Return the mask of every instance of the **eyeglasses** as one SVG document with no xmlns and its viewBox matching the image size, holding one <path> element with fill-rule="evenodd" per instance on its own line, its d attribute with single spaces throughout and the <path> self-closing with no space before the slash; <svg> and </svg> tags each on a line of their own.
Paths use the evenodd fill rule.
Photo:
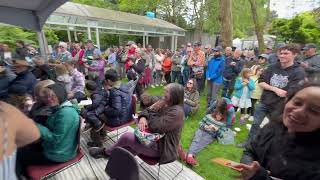
<svg viewBox="0 0 320 180">
<path fill-rule="evenodd" d="M 59 48 L 65 48 L 63 46 L 59 46 Z"/>
</svg>

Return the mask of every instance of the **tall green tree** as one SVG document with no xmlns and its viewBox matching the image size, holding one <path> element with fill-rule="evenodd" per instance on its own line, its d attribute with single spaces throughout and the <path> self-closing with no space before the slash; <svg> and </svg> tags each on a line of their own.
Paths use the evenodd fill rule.
<svg viewBox="0 0 320 180">
<path fill-rule="evenodd" d="M 119 0 L 72 0 L 72 2 L 88 5 L 102 8 L 107 8 L 109 9 L 118 10 Z"/>
<path fill-rule="evenodd" d="M 220 0 L 220 21 L 221 27 L 220 32 L 222 40 L 222 45 L 224 48 L 228 46 L 232 46 L 233 32 L 232 13 L 232 0 Z"/>
<path fill-rule="evenodd" d="M 146 15 L 144 14 L 148 11 L 156 12 L 157 6 L 157 4 L 161 1 L 159 0 L 120 0 L 119 3 L 119 7 L 120 11 L 122 11 L 136 14 L 141 15 Z"/>
<path fill-rule="evenodd" d="M 282 19 L 280 18 L 273 20 L 271 28 L 269 31 L 271 34 L 276 35 L 278 40 L 286 42 L 290 42 L 299 43 L 303 44 L 312 42 L 320 45 L 320 30 L 319 25 L 317 22 L 316 18 L 313 13 L 309 12 L 305 12 L 305 13 L 300 14 L 291 19 Z"/>
<path fill-rule="evenodd" d="M 264 52 L 264 37 L 263 39 L 264 29 L 265 23 L 261 22 L 264 19 L 260 18 L 260 20 L 258 15 L 257 8 L 257 4 L 256 0 L 249 0 L 250 5 L 251 7 L 252 17 L 255 28 L 255 30 L 258 42 L 259 50 L 259 52 Z"/>
</svg>

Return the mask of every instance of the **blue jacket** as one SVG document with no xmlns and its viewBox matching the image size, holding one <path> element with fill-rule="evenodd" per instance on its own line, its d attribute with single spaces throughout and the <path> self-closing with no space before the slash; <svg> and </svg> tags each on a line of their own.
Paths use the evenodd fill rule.
<svg viewBox="0 0 320 180">
<path fill-rule="evenodd" d="M 220 56 L 218 57 L 213 57 L 209 60 L 208 65 L 208 67 L 206 72 L 206 76 L 207 80 L 209 77 L 210 81 L 211 81 L 217 84 L 221 84 L 223 81 L 223 75 L 222 77 L 225 67 L 225 58 L 224 56 Z"/>
<path fill-rule="evenodd" d="M 242 84 L 242 78 L 237 78 L 235 82 L 234 91 L 234 96 L 238 98 L 240 98 L 241 97 L 243 92 L 243 88 L 244 86 Z M 255 84 L 253 80 L 251 79 L 250 78 L 248 85 L 248 91 L 247 98 L 251 99 L 249 98 L 251 98 L 251 94 L 252 92 L 255 88 Z"/>
<path fill-rule="evenodd" d="M 108 106 L 105 108 L 104 113 L 107 119 L 107 120 L 106 124 L 110 126 L 119 126 L 126 123 L 127 122 L 132 119 L 132 115 L 133 113 L 131 97 L 129 94 L 127 85 L 120 82 L 116 82 L 118 83 L 111 89 L 110 90 L 110 96 Z"/>
</svg>

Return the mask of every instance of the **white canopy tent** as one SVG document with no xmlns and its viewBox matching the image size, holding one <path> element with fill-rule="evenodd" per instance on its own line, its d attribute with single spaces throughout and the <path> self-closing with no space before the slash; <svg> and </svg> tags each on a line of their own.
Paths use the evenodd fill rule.
<svg viewBox="0 0 320 180">
<path fill-rule="evenodd" d="M 22 0 L 0 0 L 0 22 L 13 25 L 19 26 L 36 31 L 38 35 L 39 43 L 42 55 L 45 55 L 46 50 L 47 46 L 46 45 L 44 33 L 42 32 L 42 28 L 48 18 L 56 9 L 68 0 L 28 0 L 30 1 Z"/>
</svg>

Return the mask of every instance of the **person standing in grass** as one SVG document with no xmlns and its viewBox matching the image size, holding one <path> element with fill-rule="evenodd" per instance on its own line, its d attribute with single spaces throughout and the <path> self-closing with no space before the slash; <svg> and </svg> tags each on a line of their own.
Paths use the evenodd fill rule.
<svg viewBox="0 0 320 180">
<path fill-rule="evenodd" d="M 240 108 L 241 114 L 240 120 L 240 124 L 242 124 L 245 120 L 249 118 L 248 111 L 246 112 L 247 109 L 251 107 L 251 94 L 255 87 L 255 85 L 254 81 L 250 78 L 251 74 L 251 70 L 248 68 L 244 68 L 241 74 L 241 77 L 240 77 L 236 80 L 234 88 L 235 90 L 234 94 L 231 100 L 233 104 L 236 111 L 237 111 L 238 108 Z"/>
<path fill-rule="evenodd" d="M 206 147 L 214 141 L 218 139 L 221 144 L 232 144 L 234 140 L 233 133 L 227 126 L 227 122 L 228 116 L 234 116 L 228 114 L 228 105 L 224 98 L 217 100 L 215 109 L 212 114 L 207 114 L 201 121 L 199 124 L 199 127 L 195 134 L 191 144 L 187 153 L 187 155 L 181 148 L 178 150 L 180 158 L 188 164 L 192 166 L 198 165 L 197 159 L 196 161 L 195 156 L 197 154 Z"/>
<path fill-rule="evenodd" d="M 252 90 L 251 99 L 251 106 L 248 110 L 250 114 L 250 116 L 249 121 L 253 121 L 253 115 L 255 108 L 255 104 L 260 100 L 263 90 L 259 85 L 258 80 L 259 78 L 262 74 L 264 69 L 259 65 L 255 65 L 251 68 L 252 70 L 252 74 L 254 75 L 250 78 L 254 81 L 255 85 L 255 87 L 253 91 Z"/>
<path fill-rule="evenodd" d="M 225 58 L 222 54 L 222 50 L 223 50 L 221 46 L 218 46 L 212 49 L 212 50 L 214 53 L 214 57 L 209 60 L 208 63 L 208 67 L 206 73 L 206 77 L 208 81 L 207 87 L 208 85 L 207 104 L 208 104 L 212 101 L 210 100 L 215 100 L 219 89 L 223 81 L 223 73 L 225 69 Z"/>
</svg>

